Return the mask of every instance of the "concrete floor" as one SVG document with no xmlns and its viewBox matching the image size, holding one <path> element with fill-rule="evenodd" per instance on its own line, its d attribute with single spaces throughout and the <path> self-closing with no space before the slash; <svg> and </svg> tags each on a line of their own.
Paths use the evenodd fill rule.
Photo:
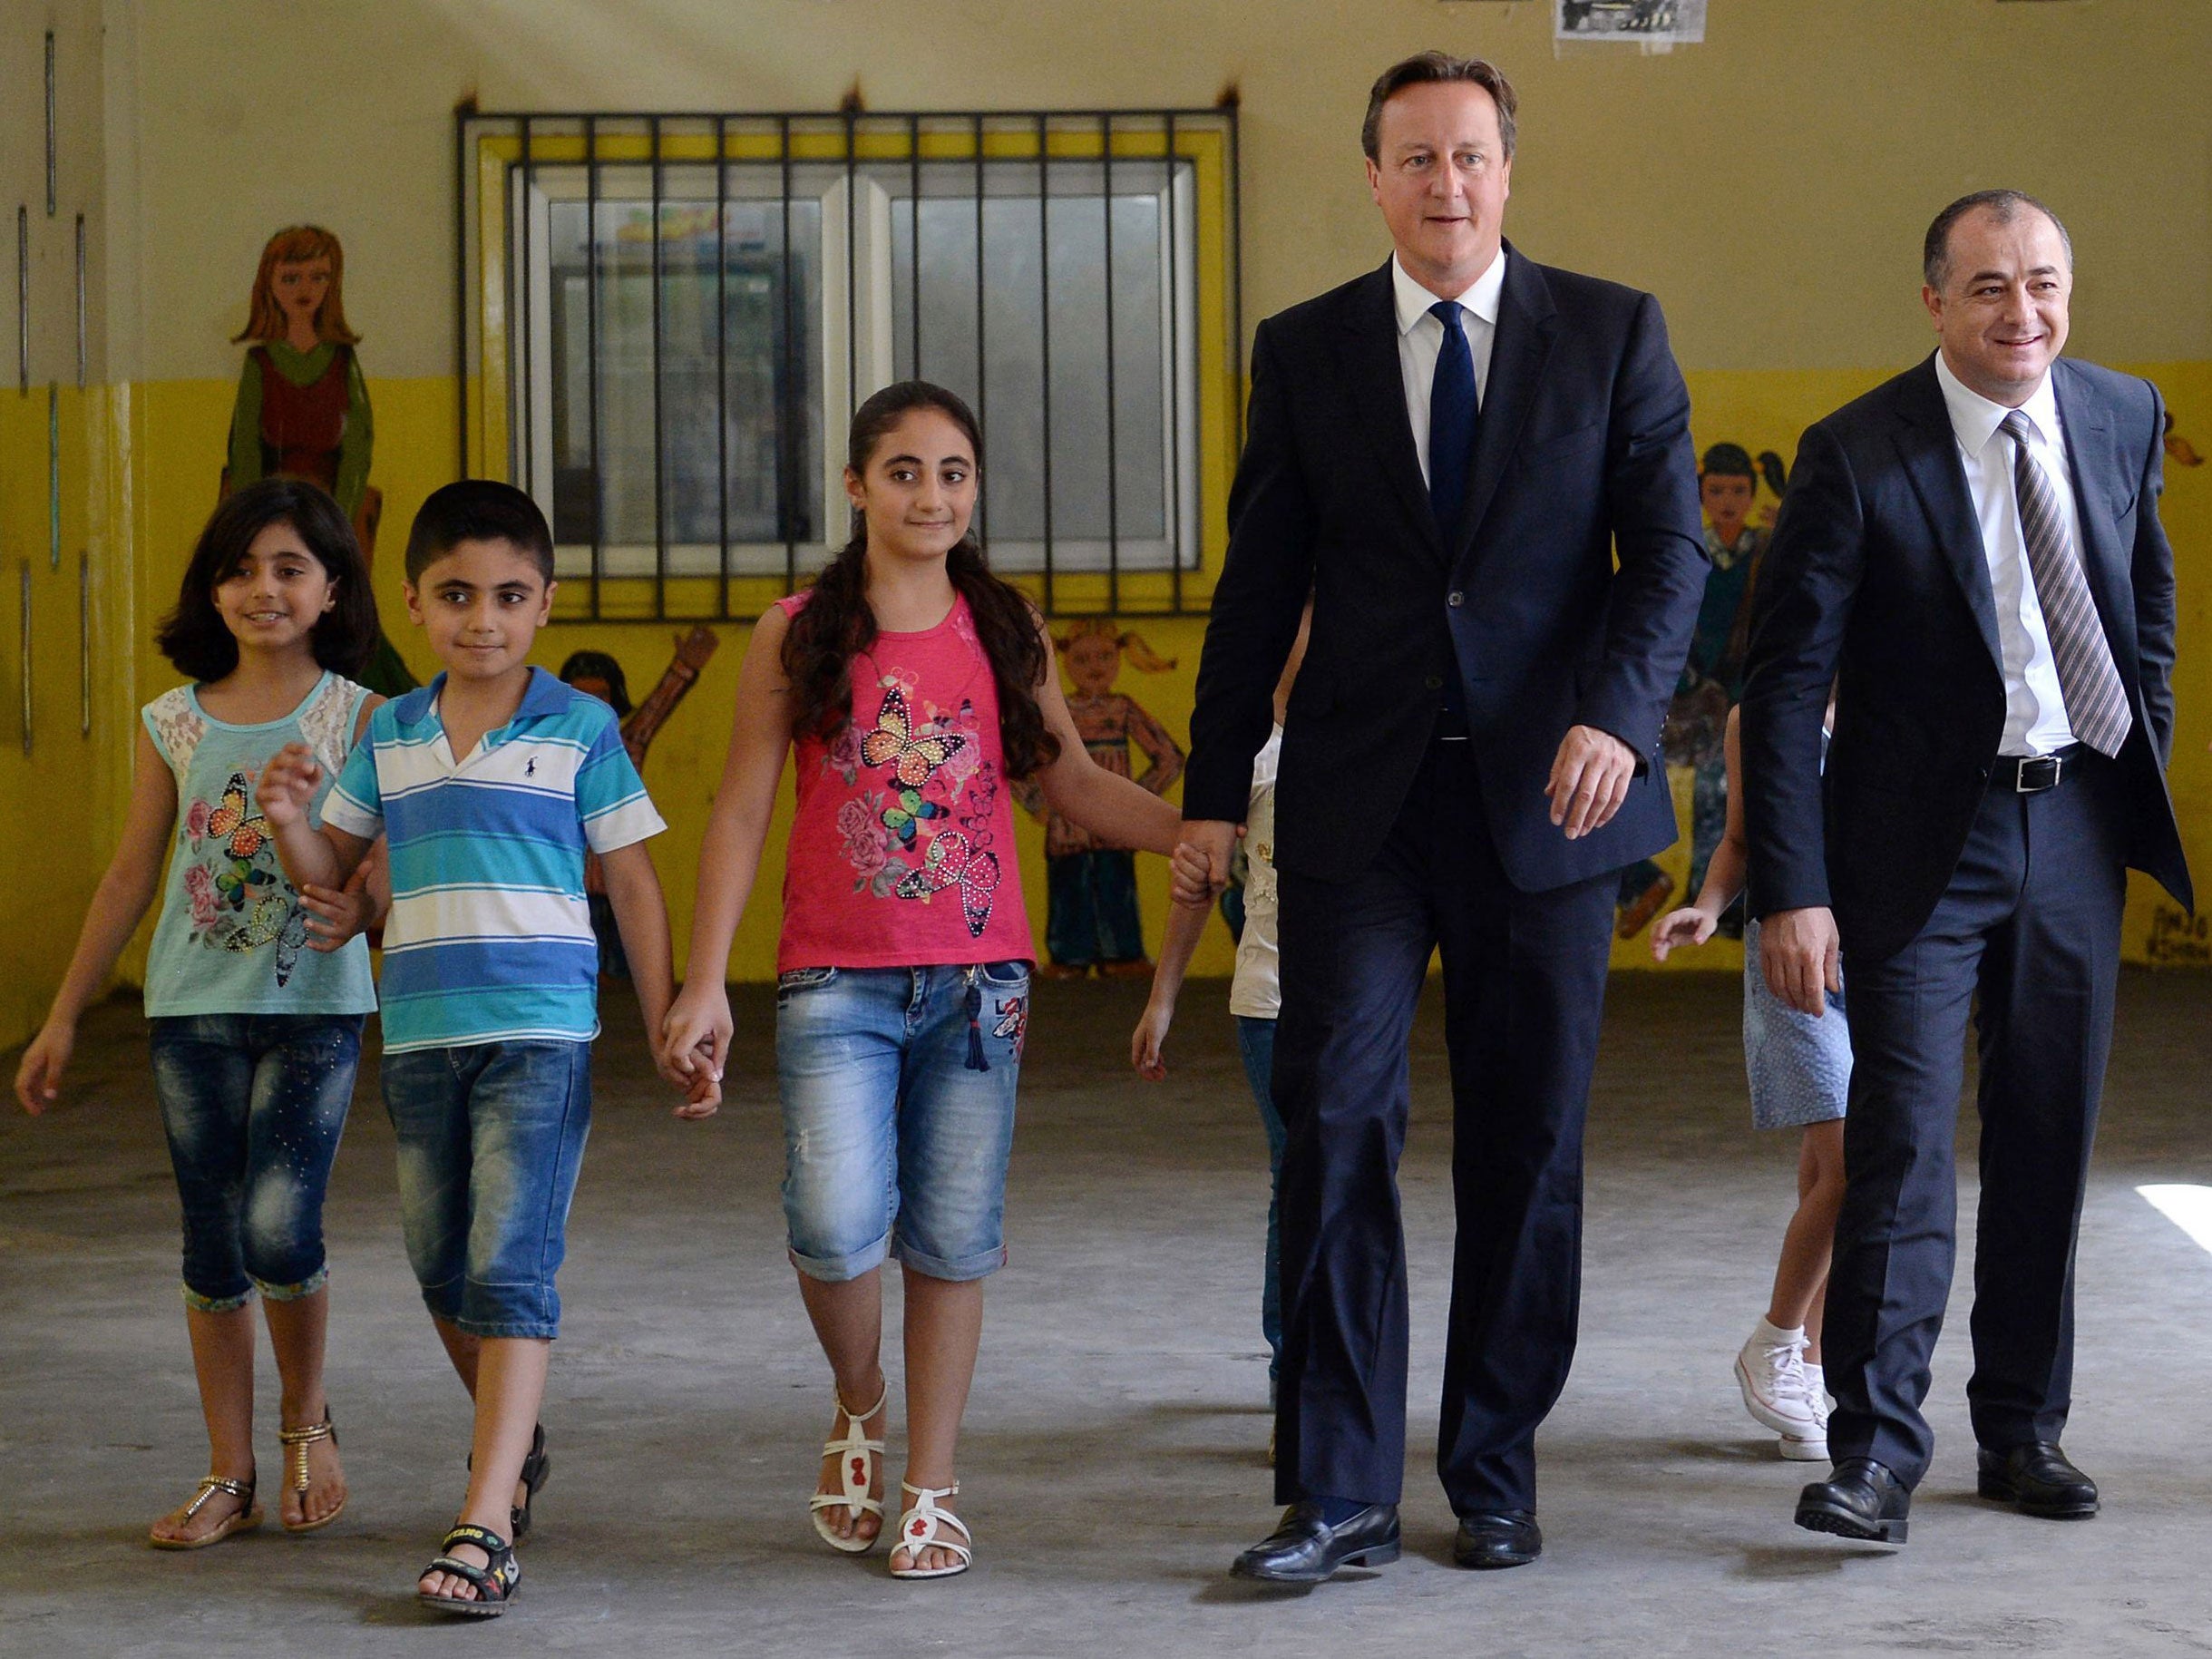
<svg viewBox="0 0 2212 1659">
<path fill-rule="evenodd" d="M 599 1057 L 599 1114 L 561 1283 L 568 1313 L 546 1410 L 555 1459 L 515 1610 L 465 1635 L 413 1605 L 410 1582 L 461 1494 L 468 1417 L 423 1314 L 399 1247 L 389 1136 L 368 1070 L 327 1210 L 336 1279 L 330 1387 L 355 1494 L 345 1519 L 311 1538 L 266 1531 L 193 1556 L 148 1551 L 143 1531 L 206 1468 L 175 1283 L 175 1204 L 132 1006 L 100 1010 L 83 1036 L 73 1102 L 43 1120 L 0 1120 L 0 1654 L 410 1654 L 453 1651 L 687 1654 L 1636 1654 L 2212 1652 L 2212 1463 L 2199 1443 L 2212 1391 L 2212 1258 L 2133 1192 L 2139 1181 L 2212 1182 L 2207 981 L 2130 973 L 2080 1256 L 2079 1394 L 2068 1447 L 2104 1486 L 2105 1515 L 2085 1525 L 2028 1521 L 1973 1498 L 1963 1296 L 1938 1360 L 1932 1413 L 1942 1442 L 1904 1551 L 1854 1546 L 1788 1524 L 1804 1467 L 1782 1464 L 1736 1400 L 1729 1358 L 1759 1311 L 1791 1191 L 1792 1141 L 1747 1129 L 1733 981 L 1702 976 L 1617 981 L 1592 1114 L 1583 1346 L 1540 1447 L 1545 1559 L 1509 1574 L 1466 1575 L 1447 1565 L 1451 1522 L 1430 1469 L 1449 1224 L 1447 1104 L 1433 994 L 1416 1046 L 1416 1119 L 1404 1166 L 1417 1338 L 1404 1560 L 1303 1596 L 1252 1595 L 1223 1576 L 1230 1556 L 1270 1525 L 1263 1354 L 1256 1318 L 1264 1156 L 1216 984 L 1191 987 L 1166 1085 L 1139 1087 L 1124 1059 L 1141 986 L 1042 986 L 1009 1200 L 1010 1267 L 995 1281 L 961 1469 L 980 1566 L 952 1584 L 908 1586 L 818 1545 L 804 1513 L 831 1395 L 782 1256 L 767 996 L 742 997 L 735 1103 L 703 1128 L 667 1116 L 624 1008 Z M 276 1474 L 274 1371 L 263 1363 L 263 1469 Z"/>
</svg>

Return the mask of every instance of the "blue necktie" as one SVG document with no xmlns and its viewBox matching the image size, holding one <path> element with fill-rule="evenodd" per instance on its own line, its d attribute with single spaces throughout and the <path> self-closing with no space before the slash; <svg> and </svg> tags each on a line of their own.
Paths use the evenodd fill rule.
<svg viewBox="0 0 2212 1659">
<path fill-rule="evenodd" d="M 1478 399 L 1471 350 L 1463 329 L 1461 307 L 1457 301 L 1443 300 L 1429 307 L 1443 327 L 1443 340 L 1432 378 L 1428 440 L 1428 481 L 1432 509 L 1448 552 L 1459 521 L 1478 425 Z"/>
</svg>

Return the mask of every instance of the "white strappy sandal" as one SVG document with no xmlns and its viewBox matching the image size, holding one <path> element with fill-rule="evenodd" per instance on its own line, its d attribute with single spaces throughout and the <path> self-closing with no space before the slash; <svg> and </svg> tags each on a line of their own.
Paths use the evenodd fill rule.
<svg viewBox="0 0 2212 1659">
<path fill-rule="evenodd" d="M 870 1494 L 876 1477 L 877 1460 L 884 1449 L 884 1441 L 866 1438 L 862 1425 L 884 1409 L 888 1400 L 888 1379 L 877 1403 L 865 1412 L 853 1413 L 838 1394 L 836 1406 L 846 1420 L 845 1435 L 824 1442 L 822 1455 L 837 1457 L 842 1488 L 840 1493 L 814 1493 L 810 1499 L 810 1513 L 815 1531 L 833 1548 L 843 1553 L 863 1554 L 872 1547 L 877 1537 L 837 1534 L 825 1520 L 823 1511 L 836 1507 L 846 1507 L 856 1522 L 862 1514 L 872 1514 L 881 1520 L 884 1513 L 882 1502 Z"/>
<path fill-rule="evenodd" d="M 902 1549 L 910 1555 L 908 1566 L 891 1566 L 891 1576 L 903 1579 L 931 1579 L 956 1576 L 969 1570 L 972 1561 L 972 1536 L 965 1523 L 949 1508 L 940 1508 L 937 1500 L 956 1496 L 960 1488 L 957 1481 L 946 1488 L 924 1488 L 901 1481 L 902 1490 L 915 1500 L 901 1515 L 892 1555 Z M 959 1557 L 955 1565 L 924 1569 L 912 1565 L 923 1551 L 931 1548 L 946 1550 Z M 948 1526 L 958 1530 L 957 1537 L 944 1531 Z"/>
</svg>

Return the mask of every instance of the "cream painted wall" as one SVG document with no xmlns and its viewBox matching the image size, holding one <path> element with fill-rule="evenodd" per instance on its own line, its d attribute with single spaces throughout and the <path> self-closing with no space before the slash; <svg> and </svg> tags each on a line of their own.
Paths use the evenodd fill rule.
<svg viewBox="0 0 2212 1659">
<path fill-rule="evenodd" d="M 1924 346 L 1915 302 L 1918 239 L 1934 208 L 1963 190 L 2003 182 L 2042 194 L 2071 221 L 2082 262 L 2078 350 L 2097 358 L 2168 361 L 2212 355 L 2212 0 L 2106 0 L 2033 5 L 1954 0 L 1712 0 L 1708 44 L 1659 57 L 1591 46 L 1554 58 L 1544 0 L 1108 0 L 1094 5 L 896 0 L 137 0 L 108 10 L 134 37 L 149 377 L 227 376 L 246 270 L 274 225 L 308 218 L 337 229 L 365 280 L 355 320 L 370 339 L 372 373 L 411 376 L 451 371 L 453 106 L 473 93 L 486 109 L 829 110 L 855 83 L 872 109 L 1208 105 L 1231 83 L 1242 93 L 1246 317 L 1252 320 L 1378 261 L 1385 249 L 1359 170 L 1356 137 L 1368 78 L 1394 56 L 1431 44 L 1496 56 L 1521 87 L 1523 143 L 1508 229 L 1533 256 L 1648 287 L 1664 299 L 1686 368 L 1864 368 L 1901 362 Z"/>
</svg>

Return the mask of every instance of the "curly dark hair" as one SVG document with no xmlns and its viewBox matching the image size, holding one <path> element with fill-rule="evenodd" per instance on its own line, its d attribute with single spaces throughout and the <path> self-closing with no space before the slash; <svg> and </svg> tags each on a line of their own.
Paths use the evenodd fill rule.
<svg viewBox="0 0 2212 1659">
<path fill-rule="evenodd" d="M 853 537 L 813 582 L 807 604 L 794 616 L 782 649 L 781 663 L 791 686 L 794 732 L 832 739 L 852 722 L 851 662 L 874 644 L 879 628 L 866 600 L 868 538 L 864 520 L 856 513 Z M 1061 745 L 1047 727 L 1036 693 L 1048 665 L 1037 613 L 1025 595 L 990 572 L 985 552 L 970 529 L 947 554 L 946 573 L 967 602 L 995 679 L 1005 769 L 1009 777 L 1026 777 L 1057 760 Z M 956 424 L 974 448 L 979 470 L 981 442 L 977 419 L 958 395 L 929 382 L 911 380 L 893 384 L 870 396 L 854 415 L 849 434 L 848 468 L 863 474 L 882 441 L 905 416 L 918 410 L 936 410 Z"/>
<path fill-rule="evenodd" d="M 264 529 L 287 523 L 336 586 L 335 603 L 311 629 L 311 649 L 320 667 L 356 678 L 370 660 L 380 637 L 378 618 L 366 566 L 350 524 L 334 500 L 315 483 L 289 477 L 270 477 L 247 484 L 220 503 L 201 532 L 182 579 L 177 605 L 157 624 L 156 645 L 179 671 L 201 683 L 221 679 L 237 668 L 239 647 L 214 603 L 214 590 L 226 580 Z"/>
</svg>

